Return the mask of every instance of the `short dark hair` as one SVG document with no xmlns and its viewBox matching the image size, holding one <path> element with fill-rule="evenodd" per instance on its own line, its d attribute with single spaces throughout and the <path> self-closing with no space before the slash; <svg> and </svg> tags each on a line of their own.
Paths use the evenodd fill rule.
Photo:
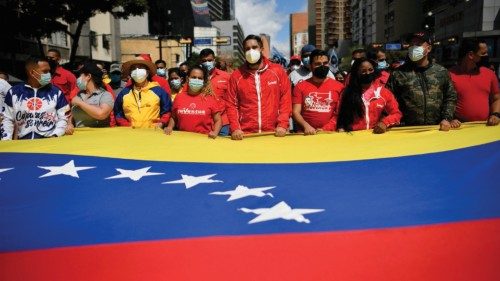
<svg viewBox="0 0 500 281">
<path fill-rule="evenodd" d="M 197 70 L 201 70 L 203 74 L 204 80 L 206 83 L 208 80 L 208 76 L 209 74 L 206 68 L 202 67 L 198 65 L 195 65 L 191 68 L 190 68 L 187 74 L 187 77 L 189 77 L 192 72 L 192 71 Z"/>
<path fill-rule="evenodd" d="M 178 66 L 180 67 L 185 65 L 188 66 L 189 69 L 189 65 L 187 61 L 183 62 Z"/>
<path fill-rule="evenodd" d="M 215 58 L 215 54 L 213 50 L 209 48 L 206 48 L 202 50 L 201 51 L 199 54 L 200 58 L 202 58 L 206 57 L 210 55 L 213 55 Z"/>
<path fill-rule="evenodd" d="M 9 74 L 7 72 L 0 70 L 0 75 L 4 75 L 8 78 L 6 79 L 9 79 Z"/>
<path fill-rule="evenodd" d="M 311 62 L 313 61 L 315 57 L 327 56 L 325 57 L 329 58 L 328 53 L 325 51 L 320 49 L 316 49 L 314 50 L 313 50 L 309 56 Z"/>
<path fill-rule="evenodd" d="M 155 61 L 155 65 L 161 63 L 162 63 L 166 65 L 166 62 L 164 60 L 160 59 Z"/>
<path fill-rule="evenodd" d="M 357 48 L 359 49 L 355 49 L 352 53 L 352 56 L 356 55 L 354 54 L 362 53 L 366 53 L 366 50 L 362 48 Z"/>
<path fill-rule="evenodd" d="M 177 67 L 172 67 L 174 68 L 169 68 L 168 71 L 168 77 L 170 77 L 172 73 L 175 73 L 180 76 L 180 69 Z"/>
<path fill-rule="evenodd" d="M 32 56 L 25 61 L 25 71 L 26 79 L 29 79 L 30 75 L 30 71 L 34 66 L 38 66 L 38 63 L 41 62 L 47 62 L 50 66 L 50 63 L 48 59 L 44 57 L 40 57 Z"/>
<path fill-rule="evenodd" d="M 382 48 L 371 48 L 373 49 L 369 49 L 366 53 L 366 56 L 367 58 L 372 60 L 377 61 L 377 55 L 379 52 L 386 53 Z"/>
<path fill-rule="evenodd" d="M 261 37 L 257 35 L 251 34 L 247 36 L 244 40 L 242 44 L 245 45 L 247 41 L 252 40 L 256 40 L 261 48 L 263 47 L 263 43 Z"/>
<path fill-rule="evenodd" d="M 98 67 L 96 62 L 92 61 L 88 61 L 83 64 L 83 65 L 78 72 L 80 73 L 78 74 L 86 74 L 86 75 L 90 74 L 92 80 L 97 87 L 102 88 L 103 86 L 103 82 L 102 80 L 103 74 L 102 70 Z"/>
<path fill-rule="evenodd" d="M 476 53 L 479 49 L 479 47 L 480 41 L 476 38 L 464 38 L 461 43 L 459 47 L 458 58 L 459 60 L 462 59 L 470 52 Z"/>
<path fill-rule="evenodd" d="M 61 57 L 61 54 L 59 50 L 54 48 L 52 48 L 48 50 L 47 53 L 52 52 L 56 53 L 58 56 L 59 57 Z"/>
<path fill-rule="evenodd" d="M 32 66 L 35 65 L 36 65 L 40 62 L 45 62 L 49 63 L 49 60 L 47 58 L 43 57 L 30 57 L 26 60 L 25 64 L 25 68 L 27 69 Z"/>
</svg>

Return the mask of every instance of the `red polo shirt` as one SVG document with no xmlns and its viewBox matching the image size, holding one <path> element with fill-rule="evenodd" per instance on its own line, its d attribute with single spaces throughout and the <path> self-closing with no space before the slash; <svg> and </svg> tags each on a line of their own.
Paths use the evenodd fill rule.
<svg viewBox="0 0 500 281">
<path fill-rule="evenodd" d="M 68 103 L 70 103 L 71 99 L 71 93 L 74 88 L 76 88 L 76 77 L 69 71 L 65 69 L 61 66 L 57 66 L 57 67 L 51 81 L 53 85 L 59 88 L 63 93 Z"/>
<path fill-rule="evenodd" d="M 488 119 L 490 112 L 490 97 L 496 94 L 500 93 L 497 77 L 493 71 L 485 67 L 480 67 L 478 72 L 473 74 L 465 73 L 461 72 L 458 66 L 450 69 L 450 76 L 457 93 L 457 105 L 455 114 L 456 118 L 464 122 L 475 121 L 484 121 Z"/>
</svg>

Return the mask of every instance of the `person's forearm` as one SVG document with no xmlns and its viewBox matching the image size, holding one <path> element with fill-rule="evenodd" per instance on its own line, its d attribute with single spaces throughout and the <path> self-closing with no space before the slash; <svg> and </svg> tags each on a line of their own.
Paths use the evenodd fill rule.
<svg viewBox="0 0 500 281">
<path fill-rule="evenodd" d="M 490 114 L 496 112 L 500 112 L 500 93 L 495 95 L 492 102 L 490 106 Z"/>
<path fill-rule="evenodd" d="M 99 120 L 103 120 L 109 117 L 110 113 L 112 109 L 110 107 L 102 108 L 100 106 L 92 105 L 82 102 L 81 101 L 78 105 L 81 109 L 85 111 L 88 115 L 95 119 Z"/>
</svg>

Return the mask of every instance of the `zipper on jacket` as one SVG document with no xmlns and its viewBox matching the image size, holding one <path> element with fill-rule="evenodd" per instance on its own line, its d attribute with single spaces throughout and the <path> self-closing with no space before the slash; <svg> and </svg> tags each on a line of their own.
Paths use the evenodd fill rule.
<svg viewBox="0 0 500 281">
<path fill-rule="evenodd" d="M 257 97 L 258 105 L 258 132 L 261 133 L 262 131 L 262 118 L 261 99 L 261 85 L 260 76 L 258 72 L 256 72 L 255 75 L 255 80 Z"/>
<path fill-rule="evenodd" d="M 371 128 L 369 128 L 370 123 L 369 110 L 369 103 L 365 103 L 364 106 L 365 104 L 365 116 L 366 128 L 367 130 Z"/>
<path fill-rule="evenodd" d="M 424 100 L 424 124 L 427 124 L 427 96 L 428 92 L 427 89 L 427 85 L 424 80 L 424 74 L 423 72 L 421 73 L 417 73 L 417 77 L 421 86 L 423 92 Z"/>
</svg>

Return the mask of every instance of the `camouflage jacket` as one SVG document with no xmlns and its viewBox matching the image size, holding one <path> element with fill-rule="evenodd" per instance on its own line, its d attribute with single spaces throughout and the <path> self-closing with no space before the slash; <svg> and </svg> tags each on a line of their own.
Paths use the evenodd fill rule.
<svg viewBox="0 0 500 281">
<path fill-rule="evenodd" d="M 447 69 L 437 64 L 432 64 L 425 68 L 417 68 L 409 62 L 392 73 L 387 86 L 394 94 L 398 101 L 400 109 L 403 114 L 402 124 L 407 125 L 435 125 L 440 123 L 444 119 L 453 120 L 457 99 L 457 94 L 452 83 Z"/>
</svg>

